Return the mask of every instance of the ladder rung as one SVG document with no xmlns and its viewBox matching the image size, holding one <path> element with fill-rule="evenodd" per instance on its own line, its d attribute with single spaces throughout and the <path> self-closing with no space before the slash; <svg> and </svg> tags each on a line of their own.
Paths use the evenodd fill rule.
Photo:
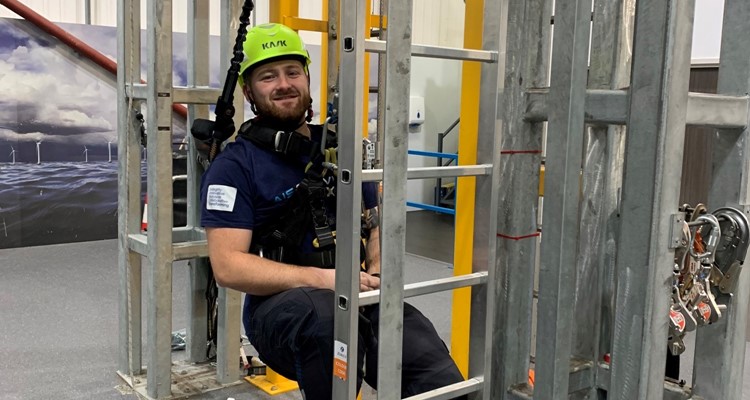
<svg viewBox="0 0 750 400">
<path fill-rule="evenodd" d="M 197 241 L 192 241 L 173 243 L 172 260 L 175 261 L 189 259 L 199 257 L 208 257 L 207 244 L 206 240 L 195 240 Z M 144 256 L 148 256 L 148 252 L 149 248 L 147 236 L 148 235 L 140 233 L 138 234 L 128 234 L 128 246 L 133 251 Z"/>
<path fill-rule="evenodd" d="M 205 104 L 203 105 L 215 104 L 221 93 L 220 89 L 205 87 L 187 87 L 177 86 L 173 88 L 173 103 L 188 104 Z M 148 95 L 147 90 L 148 84 L 137 83 L 132 85 L 126 85 L 126 95 L 134 99 L 145 100 Z"/>
<path fill-rule="evenodd" d="M 129 249 L 135 252 L 144 256 L 148 256 L 148 245 L 147 236 L 144 234 L 128 234 L 128 245 Z"/>
<path fill-rule="evenodd" d="M 746 128 L 748 117 L 748 107 L 749 99 L 747 95 L 737 96 L 691 92 L 688 94 L 687 117 L 686 124 L 696 126 L 706 126 L 718 128 Z"/>
<path fill-rule="evenodd" d="M 173 87 L 173 103 L 191 104 L 214 105 L 219 97 L 221 96 L 221 90 L 216 88 L 202 87 Z"/>
<path fill-rule="evenodd" d="M 747 95 L 739 96 L 690 92 L 688 96 L 686 125 L 720 128 L 744 128 L 747 124 L 749 99 Z M 628 96 L 628 90 L 590 90 L 586 92 L 585 110 L 586 122 L 590 123 L 627 124 Z M 547 98 L 549 94 L 549 88 L 535 88 L 527 91 L 527 105 L 524 119 L 529 122 L 541 122 L 547 120 L 549 113 L 549 107 Z"/>
<path fill-rule="evenodd" d="M 482 389 L 484 379 L 481 375 L 480 377 L 474 377 L 467 380 L 446 386 L 406 398 L 406 400 L 436 400 L 451 399 L 461 395 L 467 394 L 479 391 Z"/>
<path fill-rule="evenodd" d="M 492 63 L 497 62 L 498 54 L 496 51 L 492 51 L 469 49 L 449 47 L 413 44 L 411 54 L 413 56 L 429 58 L 476 61 Z M 386 53 L 386 41 L 371 39 L 365 40 L 365 51 L 376 53 Z"/>
<path fill-rule="evenodd" d="M 176 243 L 173 244 L 173 261 L 183 260 L 200 257 L 208 257 L 207 244 L 206 240 L 199 240 L 195 241 Z"/>
<path fill-rule="evenodd" d="M 425 167 L 411 168 L 407 169 L 407 179 L 417 179 L 440 178 L 454 177 L 473 176 L 486 176 L 492 173 L 492 164 L 480 164 L 478 165 L 455 166 L 439 167 Z M 362 170 L 362 181 L 379 181 L 383 180 L 383 169 Z"/>
<path fill-rule="evenodd" d="M 413 297 L 443 291 L 487 283 L 487 272 L 478 272 L 459 276 L 420 282 L 404 285 L 404 298 Z M 359 295 L 359 305 L 362 306 L 379 303 L 380 290 L 372 290 L 374 291 L 362 292 Z"/>
</svg>

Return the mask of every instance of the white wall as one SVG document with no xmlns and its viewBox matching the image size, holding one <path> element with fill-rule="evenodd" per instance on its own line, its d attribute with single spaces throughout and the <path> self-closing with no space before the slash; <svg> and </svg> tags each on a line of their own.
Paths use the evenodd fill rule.
<svg viewBox="0 0 750 400">
<path fill-rule="evenodd" d="M 461 62 L 452 60 L 442 60 L 419 58 L 413 58 L 412 62 L 410 94 L 425 98 L 425 120 L 424 124 L 415 129 L 410 129 L 409 136 L 409 149 L 437 152 L 438 133 L 445 131 L 460 115 L 460 96 Z M 429 180 L 409 180 L 407 190 L 407 200 L 431 205 L 434 200 L 434 189 L 436 182 L 433 178 Z M 436 159 L 431 157 L 409 156 L 408 167 L 431 167 L 436 165 Z M 459 125 L 444 142 L 444 152 L 453 153 L 457 152 L 457 142 Z"/>
<path fill-rule="evenodd" d="M 694 64 L 717 64 L 719 59 L 720 53 L 721 32 L 723 17 L 724 0 L 696 0 L 696 6 L 694 24 L 693 40 L 692 59 Z"/>
</svg>

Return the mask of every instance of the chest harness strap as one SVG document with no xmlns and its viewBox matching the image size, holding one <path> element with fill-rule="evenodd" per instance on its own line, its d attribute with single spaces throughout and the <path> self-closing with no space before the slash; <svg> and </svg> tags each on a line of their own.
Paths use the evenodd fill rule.
<svg viewBox="0 0 750 400">
<path fill-rule="evenodd" d="M 285 209 L 280 216 L 254 229 L 254 238 L 251 252 L 261 255 L 266 258 L 289 263 L 322 267 L 332 267 L 335 263 L 335 232 L 332 227 L 336 219 L 328 215 L 325 201 L 329 189 L 323 179 L 330 170 L 324 166 L 324 154 L 320 150 L 320 144 L 295 131 L 289 132 L 276 130 L 257 124 L 252 124 L 253 120 L 245 122 L 240 128 L 239 135 L 260 147 L 270 150 L 291 162 L 298 163 L 304 157 L 309 157 L 310 161 L 305 167 L 305 175 L 288 201 Z M 314 235 L 313 246 L 319 251 L 303 254 L 292 249 L 298 249 L 309 227 L 313 228 Z M 335 147 L 336 141 L 333 135 L 324 133 L 328 136 L 325 141 L 329 146 Z"/>
</svg>

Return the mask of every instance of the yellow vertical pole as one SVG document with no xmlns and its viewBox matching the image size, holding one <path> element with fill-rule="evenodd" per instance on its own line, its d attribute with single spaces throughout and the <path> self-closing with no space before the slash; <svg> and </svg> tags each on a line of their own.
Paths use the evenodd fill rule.
<svg viewBox="0 0 750 400">
<path fill-rule="evenodd" d="M 460 110 L 460 134 L 458 140 L 458 165 L 476 164 L 480 76 L 481 71 L 479 62 L 464 61 L 462 65 L 461 99 Z M 454 248 L 454 275 L 464 275 L 472 272 L 473 226 L 474 220 L 475 178 L 471 177 L 459 178 L 456 195 L 455 233 Z M 466 378 L 468 375 L 469 336 L 471 295 L 471 287 L 454 290 L 452 311 L 451 353 L 459 369 Z M 466 0 L 464 31 L 464 48 L 480 49 L 482 45 L 483 0 Z"/>
<path fill-rule="evenodd" d="M 269 3 L 269 22 L 276 23 L 283 23 L 283 16 L 292 17 L 297 17 L 299 12 L 299 0 L 270 0 Z"/>
<path fill-rule="evenodd" d="M 364 138 L 368 138 L 369 112 L 369 85 L 370 57 L 369 53 L 365 52 L 364 59 L 364 93 L 363 105 L 364 115 L 363 131 L 362 133 Z M 365 31 L 364 35 L 365 39 L 369 39 L 371 36 L 371 1 L 366 1 L 365 15 L 366 15 Z"/>
<path fill-rule="evenodd" d="M 328 71 L 329 62 L 328 57 L 329 43 L 328 45 L 329 33 L 327 32 L 321 32 L 321 39 L 320 62 L 320 123 L 323 123 L 327 117 Z M 322 0 L 321 20 L 327 20 L 329 9 L 328 4 L 328 0 Z M 327 24 L 330 32 L 331 21 Z M 329 0 L 332 1 L 339 1 L 337 0 Z"/>
</svg>

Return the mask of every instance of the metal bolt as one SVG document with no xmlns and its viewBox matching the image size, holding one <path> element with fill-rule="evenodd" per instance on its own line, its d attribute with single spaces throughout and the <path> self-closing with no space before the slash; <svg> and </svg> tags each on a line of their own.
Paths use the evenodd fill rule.
<svg viewBox="0 0 750 400">
<path fill-rule="evenodd" d="M 273 386 L 269 389 L 272 391 L 274 391 L 278 390 L 278 387 L 277 386 Z"/>
</svg>

